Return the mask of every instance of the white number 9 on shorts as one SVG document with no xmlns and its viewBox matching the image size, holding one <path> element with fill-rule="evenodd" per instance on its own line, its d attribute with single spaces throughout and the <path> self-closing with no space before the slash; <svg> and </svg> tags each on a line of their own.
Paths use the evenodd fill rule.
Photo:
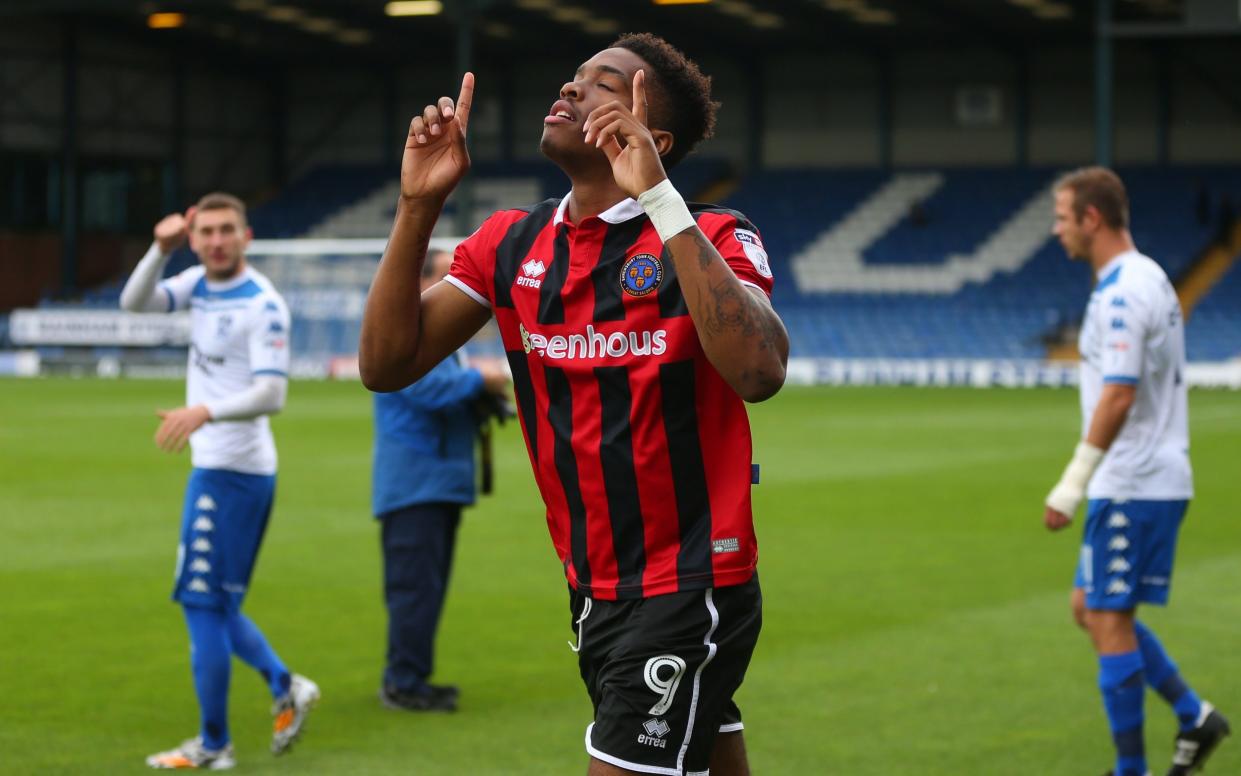
<svg viewBox="0 0 1241 776">
<path fill-rule="evenodd" d="M 655 716 L 659 716 L 665 714 L 671 706 L 681 678 L 686 668 L 686 662 L 676 655 L 663 655 L 649 659 L 645 665 L 644 676 L 646 684 L 652 691 L 661 696 L 660 700 L 653 705 L 648 713 Z M 665 669 L 671 669 L 670 675 Z M 661 677 L 661 672 L 666 675 Z"/>
</svg>

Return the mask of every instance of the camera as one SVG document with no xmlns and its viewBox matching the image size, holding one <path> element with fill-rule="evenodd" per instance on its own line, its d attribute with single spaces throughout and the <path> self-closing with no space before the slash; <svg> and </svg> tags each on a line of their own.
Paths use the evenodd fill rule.
<svg viewBox="0 0 1241 776">
<path fill-rule="evenodd" d="M 471 410 L 477 424 L 482 428 L 493 419 L 501 425 L 507 420 L 516 416 L 516 410 L 512 402 L 506 397 L 488 392 L 485 392 L 471 404 Z"/>
<path fill-rule="evenodd" d="M 494 491 L 494 464 L 492 442 L 492 427 L 490 422 L 494 419 L 500 426 L 508 419 L 516 416 L 516 409 L 510 400 L 506 397 L 488 392 L 485 392 L 470 405 L 477 427 L 480 457 L 480 493 L 489 494 Z"/>
</svg>

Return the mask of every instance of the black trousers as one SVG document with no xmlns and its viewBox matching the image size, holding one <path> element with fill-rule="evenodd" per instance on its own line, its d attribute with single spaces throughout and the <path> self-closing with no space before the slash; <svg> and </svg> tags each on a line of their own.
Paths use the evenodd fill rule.
<svg viewBox="0 0 1241 776">
<path fill-rule="evenodd" d="M 404 693 L 425 692 L 426 681 L 432 672 L 434 641 L 446 593 L 462 506 L 450 503 L 430 503 L 410 506 L 381 515 L 384 564 L 384 591 L 388 617 L 388 634 L 386 664 L 383 679 L 385 687 Z"/>
</svg>

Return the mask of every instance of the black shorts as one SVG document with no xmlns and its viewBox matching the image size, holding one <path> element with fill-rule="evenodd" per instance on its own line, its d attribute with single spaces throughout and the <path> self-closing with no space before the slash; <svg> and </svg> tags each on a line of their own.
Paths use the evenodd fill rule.
<svg viewBox="0 0 1241 776">
<path fill-rule="evenodd" d="M 620 767 L 645 773 L 684 776 L 707 773 L 714 739 L 718 732 L 734 732 L 743 729 L 740 712 L 732 697 L 743 680 L 761 628 L 761 594 L 757 574 L 746 583 L 734 586 L 669 594 L 639 600 L 605 601 L 570 591 L 571 624 L 578 637 L 579 668 L 594 706 L 594 722 L 587 728 L 585 744 L 590 756 Z"/>
</svg>

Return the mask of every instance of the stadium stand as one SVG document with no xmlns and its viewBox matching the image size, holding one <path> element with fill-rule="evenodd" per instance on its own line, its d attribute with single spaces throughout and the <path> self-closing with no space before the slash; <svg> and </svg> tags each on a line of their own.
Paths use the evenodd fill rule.
<svg viewBox="0 0 1241 776">
<path fill-rule="evenodd" d="M 273 200 L 251 210 L 250 219 L 256 235 L 271 239 L 301 237 L 370 238 L 385 236 L 390 228 L 400 184 L 391 165 L 333 165 L 315 169 L 293 183 Z M 567 179 L 556 168 L 541 161 L 476 164 L 472 170 L 475 204 L 472 222 L 478 222 L 497 209 L 563 195 L 568 189 Z M 680 190 L 695 193 L 730 174 L 729 164 L 722 159 L 689 159 L 673 170 L 672 177 Z M 451 198 L 446 208 L 445 227 L 451 227 L 456 204 Z"/>
<path fill-rule="evenodd" d="M 1221 274 L 1220 278 L 1210 287 L 1197 304 L 1189 320 L 1189 330 L 1195 334 L 1189 344 L 1189 355 L 1192 360 L 1212 361 L 1232 357 L 1241 352 L 1239 333 L 1241 333 L 1241 271 L 1238 267 L 1238 257 L 1241 253 L 1241 223 L 1234 223 L 1230 235 L 1225 235 L 1229 249 L 1221 249 L 1216 256 L 1221 265 L 1217 269 Z"/>
<path fill-rule="evenodd" d="M 963 358 L 1042 359 L 1056 339 L 1071 340 L 1091 286 L 1086 266 L 1067 261 L 1049 231 L 1050 189 L 1057 169 L 924 170 L 768 171 L 744 178 L 723 204 L 746 213 L 761 229 L 778 280 L 774 299 L 790 330 L 794 356 L 841 358 Z M 1138 247 L 1159 261 L 1174 280 L 1186 273 L 1231 215 L 1228 202 L 1241 202 L 1241 168 L 1121 169 L 1131 193 L 1133 230 Z M 260 237 L 383 238 L 390 225 L 399 184 L 388 167 L 338 166 L 311 171 L 274 200 L 252 210 L 251 221 Z M 295 316 L 293 352 L 309 357 L 354 353 L 364 301 L 377 257 L 324 254 L 313 256 L 257 255 L 252 261 L 284 291 Z M 1216 362 L 1241 355 L 1241 271 L 1233 264 L 1190 313 L 1187 337 L 1190 360 Z M 473 223 L 499 208 L 562 195 L 566 184 L 558 172 L 543 163 L 476 166 Z M 726 162 L 692 158 L 673 172 L 679 189 L 696 194 L 730 178 Z M 119 281 L 85 292 L 75 306 L 91 309 L 115 308 L 121 285 Z M 170 263 L 169 274 L 187 266 L 195 259 L 185 250 Z M 447 215 L 437 235 L 451 235 L 453 220 Z"/>
<path fill-rule="evenodd" d="M 1087 267 L 1067 261 L 1049 232 L 1050 188 L 1057 170 L 902 171 L 891 176 L 873 172 L 762 173 L 747 179 L 727 204 L 748 214 L 761 227 L 777 275 L 797 282 L 777 284 L 776 302 L 790 328 L 795 355 L 846 358 L 1043 358 L 1047 344 L 1079 320 L 1091 287 Z M 1220 228 L 1217 213 L 1203 219 L 1194 210 L 1202 189 L 1235 202 L 1241 183 L 1241 171 L 1215 169 L 1121 169 L 1131 192 L 1135 241 L 1176 279 L 1184 273 Z M 1241 354 L 1239 271 L 1234 267 L 1204 299 L 1203 307 L 1190 317 L 1188 335 L 1191 360 L 1220 360 Z"/>
</svg>

